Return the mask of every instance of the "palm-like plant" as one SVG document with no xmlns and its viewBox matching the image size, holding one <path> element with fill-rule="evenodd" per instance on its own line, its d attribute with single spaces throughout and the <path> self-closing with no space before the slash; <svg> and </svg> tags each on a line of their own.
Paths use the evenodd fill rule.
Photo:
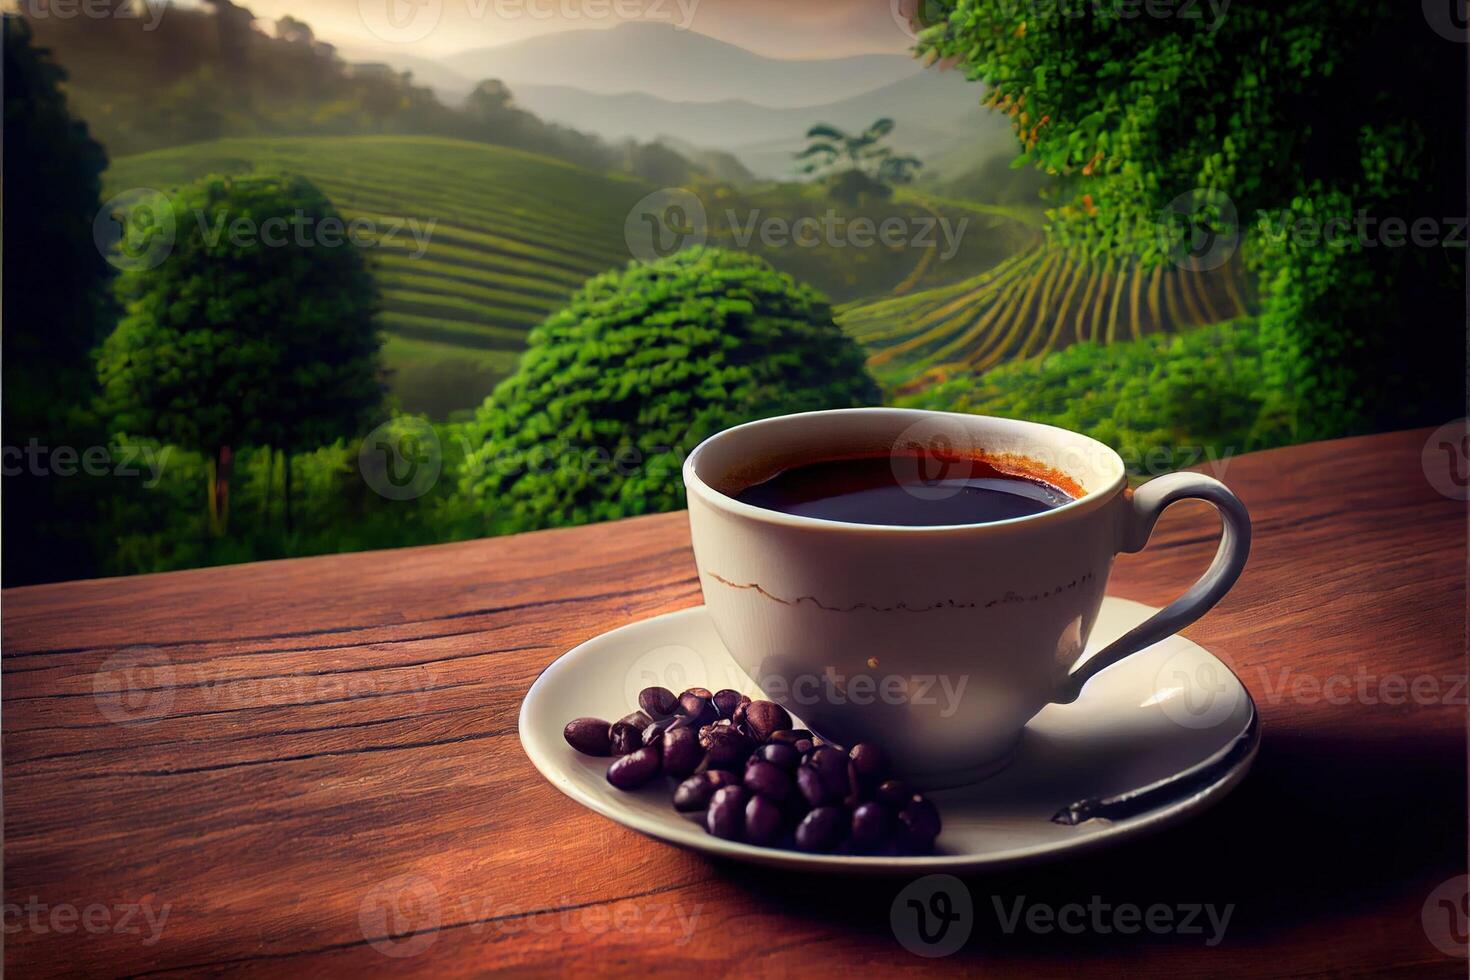
<svg viewBox="0 0 1470 980">
<path fill-rule="evenodd" d="M 883 117 L 878 119 L 860 133 L 850 134 L 830 124 L 819 123 L 811 127 L 806 134 L 809 144 L 796 158 L 804 162 L 800 168 L 803 174 L 842 169 L 865 173 L 884 183 L 901 184 L 910 182 L 923 163 L 915 157 L 895 154 L 892 148 L 880 144 L 893 131 L 895 124 L 891 118 Z"/>
</svg>

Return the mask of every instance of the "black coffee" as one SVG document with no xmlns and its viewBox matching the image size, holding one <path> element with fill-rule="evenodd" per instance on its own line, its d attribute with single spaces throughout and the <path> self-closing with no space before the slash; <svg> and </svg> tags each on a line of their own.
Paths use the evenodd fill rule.
<svg viewBox="0 0 1470 980">
<path fill-rule="evenodd" d="M 1039 514 L 1072 501 L 1073 497 L 1053 486 L 1035 479 L 1003 472 L 981 459 L 946 460 L 886 455 L 821 461 L 789 468 L 771 478 L 735 493 L 736 499 L 755 506 L 797 516 L 860 524 L 918 526 L 980 524 Z"/>
</svg>

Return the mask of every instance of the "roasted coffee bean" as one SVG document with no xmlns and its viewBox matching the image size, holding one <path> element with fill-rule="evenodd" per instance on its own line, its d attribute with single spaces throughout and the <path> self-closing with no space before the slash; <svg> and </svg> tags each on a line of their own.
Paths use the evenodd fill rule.
<svg viewBox="0 0 1470 980">
<path fill-rule="evenodd" d="M 744 812 L 748 797 L 747 791 L 742 787 L 733 785 L 723 787 L 717 790 L 711 799 L 706 815 L 706 827 L 709 833 L 728 840 L 738 840 L 744 829 Z"/>
<path fill-rule="evenodd" d="M 685 695 L 693 695 L 707 701 L 711 700 L 713 696 L 712 692 L 708 689 L 700 687 L 690 687 L 681 692 L 680 698 L 682 699 Z"/>
<path fill-rule="evenodd" d="M 875 796 L 877 801 L 893 809 L 898 809 L 908 802 L 912 794 L 906 783 L 897 779 L 888 779 L 878 785 Z"/>
<path fill-rule="evenodd" d="M 881 777 L 886 769 L 886 762 L 881 751 L 873 743 L 862 742 L 853 746 L 849 753 L 849 758 L 853 764 L 859 777 L 865 780 L 875 782 Z"/>
<path fill-rule="evenodd" d="M 763 761 L 755 761 L 746 767 L 744 775 L 744 784 L 751 792 L 768 798 L 777 803 L 784 801 L 791 792 L 791 779 L 785 770 L 769 762 Z"/>
<path fill-rule="evenodd" d="M 930 849 L 941 830 L 941 820 L 936 806 L 920 794 L 914 794 L 898 816 L 903 845 L 908 849 L 922 852 Z"/>
<path fill-rule="evenodd" d="M 595 756 L 606 756 L 611 754 L 610 733 L 610 724 L 600 719 L 589 717 L 583 717 L 572 720 L 564 727 L 564 737 L 569 744 L 580 753 Z"/>
<path fill-rule="evenodd" d="M 840 842 L 848 818 L 846 813 L 841 807 L 825 806 L 814 809 L 805 816 L 795 831 L 795 842 L 799 849 L 810 852 L 830 850 Z"/>
<path fill-rule="evenodd" d="M 674 727 L 665 732 L 661 740 L 662 752 L 662 767 L 664 774 L 681 779 L 690 775 L 700 764 L 704 756 L 704 752 L 699 743 L 696 731 L 692 728 L 684 727 Z"/>
<path fill-rule="evenodd" d="M 652 686 L 642 690 L 638 697 L 639 707 L 652 718 L 657 720 L 671 716 L 675 713 L 679 705 L 678 699 L 672 692 L 665 688 L 657 686 Z"/>
<path fill-rule="evenodd" d="M 743 734 L 733 728 L 718 728 L 711 731 L 706 745 L 706 760 L 709 768 L 737 770 L 744 764 L 754 748 L 754 743 Z"/>
<path fill-rule="evenodd" d="M 682 812 L 702 811 L 706 808 L 715 792 L 724 786 L 738 784 L 734 774 L 719 770 L 714 770 L 686 778 L 676 788 L 673 798 L 673 804 L 676 809 Z"/>
<path fill-rule="evenodd" d="M 732 689 L 724 689 L 714 694 L 711 700 L 721 718 L 731 719 L 735 711 L 742 702 L 749 703 L 750 699 L 739 692 Z"/>
<path fill-rule="evenodd" d="M 820 807 L 835 803 L 837 798 L 829 793 L 826 784 L 821 775 L 815 768 L 803 765 L 797 768 L 795 776 L 796 783 L 801 795 L 810 807 Z"/>
<path fill-rule="evenodd" d="M 690 724 L 697 728 L 712 723 L 718 719 L 718 714 L 710 700 L 692 692 L 687 692 L 680 696 L 680 713 L 690 719 Z"/>
<path fill-rule="evenodd" d="M 783 729 L 771 733 L 767 741 L 771 743 L 790 745 L 795 745 L 799 740 L 811 738 L 811 732 L 804 729 Z"/>
<path fill-rule="evenodd" d="M 818 746 L 804 757 L 803 765 L 816 770 L 820 775 L 827 792 L 827 797 L 834 801 L 839 800 L 848 795 L 850 789 L 848 773 L 848 761 L 842 752 L 833 746 Z"/>
<path fill-rule="evenodd" d="M 800 739 L 793 746 L 800 754 L 804 755 L 812 750 L 815 746 L 815 742 L 810 739 Z"/>
<path fill-rule="evenodd" d="M 774 743 L 768 743 L 756 750 L 755 757 L 778 766 L 789 772 L 795 770 L 800 761 L 800 755 L 789 745 Z"/>
<path fill-rule="evenodd" d="M 759 742 L 766 742 L 774 732 L 791 728 L 792 722 L 790 715 L 783 707 L 771 701 L 755 700 L 746 706 L 744 722 L 753 737 Z"/>
<path fill-rule="evenodd" d="M 656 747 L 650 746 L 639 748 L 635 751 L 616 760 L 609 766 L 606 776 L 609 783 L 622 790 L 631 790 L 643 785 L 652 779 L 658 774 L 660 766 L 660 753 Z"/>
<path fill-rule="evenodd" d="M 610 741 L 612 754 L 619 756 L 624 756 L 642 747 L 642 731 L 631 724 L 619 720 L 612 725 L 610 731 Z"/>
<path fill-rule="evenodd" d="M 632 725 L 640 732 L 652 723 L 653 719 L 647 714 L 640 710 L 635 710 L 619 719 L 614 724 L 622 723 Z"/>
<path fill-rule="evenodd" d="M 871 783 L 862 779 L 859 775 L 855 765 L 849 758 L 847 765 L 846 791 L 842 803 L 851 810 L 861 803 L 870 798 L 872 790 Z"/>
<path fill-rule="evenodd" d="M 750 798 L 746 805 L 744 827 L 745 838 L 749 843 L 766 846 L 774 843 L 780 835 L 783 819 L 782 808 L 764 796 L 756 795 Z"/>
<path fill-rule="evenodd" d="M 852 811 L 851 822 L 851 839 L 854 845 L 862 849 L 875 849 L 882 844 L 888 833 L 891 817 L 889 811 L 879 803 L 867 802 L 858 806 Z"/>
<path fill-rule="evenodd" d="M 661 740 L 663 733 L 669 729 L 676 719 L 672 717 L 665 717 L 652 723 L 644 729 L 641 736 L 642 744 L 647 745 L 655 744 Z"/>
</svg>

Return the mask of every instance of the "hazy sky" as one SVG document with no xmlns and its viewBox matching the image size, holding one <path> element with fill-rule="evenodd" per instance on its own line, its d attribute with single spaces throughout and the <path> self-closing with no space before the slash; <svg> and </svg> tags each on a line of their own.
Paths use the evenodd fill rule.
<svg viewBox="0 0 1470 980">
<path fill-rule="evenodd" d="M 290 14 L 308 22 L 321 39 L 349 47 L 382 49 L 402 45 L 402 50 L 418 55 L 443 54 L 561 30 L 612 27 L 631 19 L 661 22 L 683 27 L 778 58 L 827 57 L 876 52 L 904 52 L 912 42 L 894 9 L 904 0 L 256 0 L 243 2 L 263 22 Z"/>
</svg>

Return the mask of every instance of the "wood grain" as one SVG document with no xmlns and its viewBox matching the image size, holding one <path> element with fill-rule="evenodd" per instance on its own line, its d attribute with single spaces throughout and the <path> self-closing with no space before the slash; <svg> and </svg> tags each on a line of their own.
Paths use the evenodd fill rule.
<svg viewBox="0 0 1470 980">
<path fill-rule="evenodd" d="M 888 909 L 903 882 L 833 880 L 727 866 L 656 843 L 583 811 L 541 780 L 520 750 L 515 727 L 520 700 L 538 672 L 565 649 L 609 628 L 700 602 L 682 513 L 470 543 L 26 588 L 4 593 L 3 737 L 6 970 L 13 976 L 198 974 L 329 975 L 397 970 L 437 976 L 580 969 L 632 973 L 964 970 L 989 976 L 1128 973 L 1269 976 L 1403 972 L 1463 976 L 1465 967 L 1429 942 L 1420 913 L 1432 889 L 1466 870 L 1465 506 L 1433 490 L 1420 467 L 1425 431 L 1306 445 L 1229 460 L 1218 472 L 1253 512 L 1256 548 L 1238 588 L 1188 634 L 1232 663 L 1261 706 L 1265 738 L 1255 772 L 1230 798 L 1195 822 L 1100 855 L 968 881 L 977 917 L 967 949 L 941 962 L 911 956 L 892 938 Z M 1208 948 L 1200 935 L 1005 933 L 994 908 L 1024 902 L 1233 905 L 1224 941 Z M 1168 511 L 1146 552 L 1119 560 L 1110 592 L 1147 603 L 1167 602 L 1208 563 L 1217 527 L 1207 508 L 1181 505 Z M 129 905 L 167 916 L 156 929 Z"/>
</svg>

